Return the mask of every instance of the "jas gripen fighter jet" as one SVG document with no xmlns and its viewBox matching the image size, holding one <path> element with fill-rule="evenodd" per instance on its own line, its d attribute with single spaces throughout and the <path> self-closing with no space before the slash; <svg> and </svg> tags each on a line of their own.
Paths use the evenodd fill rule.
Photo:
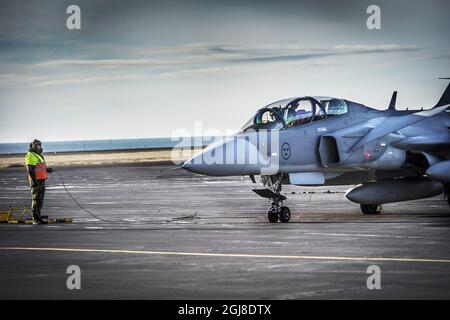
<svg viewBox="0 0 450 320">
<path fill-rule="evenodd" d="M 450 204 L 450 84 L 435 106 L 426 110 L 396 110 L 396 91 L 392 97 L 387 110 L 377 110 L 355 102 L 338 98 L 310 96 L 291 98 L 274 102 L 262 108 L 234 135 L 207 147 L 183 164 L 182 168 L 200 174 L 215 176 L 233 176 L 248 175 L 255 184 L 255 175 L 259 175 L 264 188 L 252 190 L 257 194 L 270 200 L 267 216 L 270 222 L 289 222 L 291 215 L 289 208 L 282 203 L 287 199 L 281 192 L 282 184 L 290 184 L 300 186 L 353 185 L 358 184 L 345 194 L 348 199 L 359 204 L 363 214 L 380 214 L 382 210 L 381 204 L 426 198 L 442 194 Z"/>
</svg>

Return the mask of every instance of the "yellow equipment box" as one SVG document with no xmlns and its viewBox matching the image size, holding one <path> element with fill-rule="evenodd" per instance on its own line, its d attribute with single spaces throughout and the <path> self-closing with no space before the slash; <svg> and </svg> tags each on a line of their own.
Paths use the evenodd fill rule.
<svg viewBox="0 0 450 320">
<path fill-rule="evenodd" d="M 0 223 L 15 224 L 33 224 L 34 220 L 30 208 L 26 207 L 16 217 L 15 212 L 21 210 L 10 207 L 7 211 L 0 211 Z M 70 223 L 74 222 L 72 218 L 53 218 L 43 217 L 43 224 L 66 223 Z"/>
</svg>

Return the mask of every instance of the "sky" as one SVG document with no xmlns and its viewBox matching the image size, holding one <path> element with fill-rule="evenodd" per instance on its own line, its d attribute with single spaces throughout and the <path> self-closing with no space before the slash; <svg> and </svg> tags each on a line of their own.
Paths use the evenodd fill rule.
<svg viewBox="0 0 450 320">
<path fill-rule="evenodd" d="M 392 91 L 399 90 L 397 102 L 400 109 L 433 107 L 448 84 L 438 77 L 450 77 L 450 18 L 450 4 L 449 0 L 389 1 L 364 0 L 318 1 L 266 1 L 226 0 L 104 1 L 50 0 L 0 1 L 0 142 L 26 142 L 37 138 L 44 141 L 166 137 L 181 131 L 193 132 L 196 120 L 201 122 L 204 129 L 230 130 L 241 127 L 257 109 L 273 101 L 296 96 L 315 95 L 340 97 L 380 109 L 387 108 Z M 81 30 L 67 30 L 67 6 L 77 4 L 81 10 Z M 381 8 L 381 30 L 367 29 L 367 7 L 374 4 Z"/>
</svg>

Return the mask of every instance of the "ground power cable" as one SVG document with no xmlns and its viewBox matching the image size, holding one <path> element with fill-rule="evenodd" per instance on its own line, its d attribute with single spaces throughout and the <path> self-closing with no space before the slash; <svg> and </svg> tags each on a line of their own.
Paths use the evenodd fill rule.
<svg viewBox="0 0 450 320">
<path fill-rule="evenodd" d="M 61 181 L 62 185 L 66 192 L 77 206 L 92 217 L 100 221 L 108 223 L 125 224 L 143 225 L 148 224 L 154 224 L 154 222 L 146 221 L 135 222 L 122 220 L 110 220 L 102 218 L 92 212 L 81 205 L 78 201 L 71 193 L 68 189 L 62 176 L 55 168 L 54 171 L 59 177 Z"/>
</svg>

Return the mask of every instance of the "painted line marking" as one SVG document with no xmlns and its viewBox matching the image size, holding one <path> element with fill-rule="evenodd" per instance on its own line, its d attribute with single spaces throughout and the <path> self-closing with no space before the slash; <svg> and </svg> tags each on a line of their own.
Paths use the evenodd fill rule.
<svg viewBox="0 0 450 320">
<path fill-rule="evenodd" d="M 94 253 L 116 253 L 129 254 L 152 255 L 190 256 L 209 257 L 226 257 L 249 258 L 289 259 L 300 260 L 326 260 L 349 261 L 376 261 L 381 262 L 385 261 L 402 262 L 410 262 L 441 263 L 450 264 L 450 259 L 437 259 L 415 258 L 404 258 L 382 257 L 353 257 L 331 256 L 315 256 L 293 255 L 277 255 L 255 254 L 225 253 L 212 253 L 190 252 L 153 251 L 135 250 L 103 249 L 64 248 L 50 248 L 28 247 L 0 247 L 0 250 L 33 251 L 67 252 Z"/>
<path fill-rule="evenodd" d="M 310 232 L 306 232 L 302 234 L 309 235 L 330 236 L 334 236 L 355 237 L 360 237 L 381 238 L 385 238 L 406 239 L 424 239 L 428 237 L 414 236 L 400 236 L 390 235 L 370 234 L 350 233 L 330 233 Z"/>
</svg>

